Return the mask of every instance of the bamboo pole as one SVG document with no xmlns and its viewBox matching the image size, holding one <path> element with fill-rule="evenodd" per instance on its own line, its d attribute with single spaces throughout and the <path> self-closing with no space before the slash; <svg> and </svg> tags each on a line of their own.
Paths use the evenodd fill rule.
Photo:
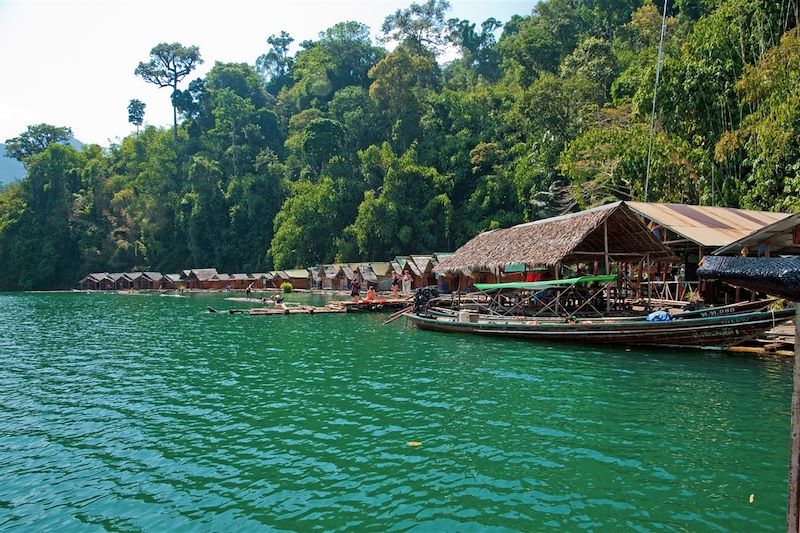
<svg viewBox="0 0 800 533">
<path fill-rule="evenodd" d="M 795 308 L 795 351 L 791 420 L 791 432 L 790 463 L 787 518 L 787 531 L 791 533 L 797 533 L 800 527 L 800 492 L 799 488 L 800 478 L 800 341 L 800 302 L 794 302 Z"/>
</svg>

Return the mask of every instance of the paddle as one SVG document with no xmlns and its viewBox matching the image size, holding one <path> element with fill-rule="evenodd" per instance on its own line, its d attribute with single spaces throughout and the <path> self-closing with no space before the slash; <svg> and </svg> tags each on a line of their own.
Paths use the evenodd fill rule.
<svg viewBox="0 0 800 533">
<path fill-rule="evenodd" d="M 403 315 L 407 313 L 413 309 L 413 306 L 409 306 L 397 312 L 390 316 L 390 318 L 386 320 L 382 325 L 386 325 L 390 323 L 399 318 Z"/>
</svg>

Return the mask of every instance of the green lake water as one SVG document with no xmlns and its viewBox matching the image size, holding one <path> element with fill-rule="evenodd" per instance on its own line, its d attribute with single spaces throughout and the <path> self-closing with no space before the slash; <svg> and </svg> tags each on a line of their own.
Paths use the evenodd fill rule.
<svg viewBox="0 0 800 533">
<path fill-rule="evenodd" d="M 781 530 L 785 524 L 792 360 L 693 351 L 633 350 L 538 344 L 433 333 L 404 327 L 404 319 L 382 327 L 386 315 L 328 315 L 261 317 L 207 313 L 206 307 L 242 307 L 216 294 L 179 298 L 144 295 L 22 293 L 0 295 L 0 531 L 542 531 L 546 530 L 661 531 L 726 531 Z M 291 300 L 321 303 L 320 297 L 290 295 Z"/>
</svg>

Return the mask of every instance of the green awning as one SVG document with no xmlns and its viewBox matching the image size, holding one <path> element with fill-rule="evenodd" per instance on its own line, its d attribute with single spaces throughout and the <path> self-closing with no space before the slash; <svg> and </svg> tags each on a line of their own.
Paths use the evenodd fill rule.
<svg viewBox="0 0 800 533">
<path fill-rule="evenodd" d="M 585 276 L 574 278 L 563 279 L 532 282 L 521 282 L 499 283 L 490 284 L 482 283 L 475 284 L 476 289 L 481 290 L 510 289 L 532 289 L 569 286 L 579 284 L 585 284 L 595 282 L 607 283 L 617 279 L 617 275 L 599 275 L 597 276 Z"/>
</svg>

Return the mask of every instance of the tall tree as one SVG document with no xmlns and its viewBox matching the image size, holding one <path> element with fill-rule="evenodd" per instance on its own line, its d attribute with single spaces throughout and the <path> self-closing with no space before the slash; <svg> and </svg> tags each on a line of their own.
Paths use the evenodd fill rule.
<svg viewBox="0 0 800 533">
<path fill-rule="evenodd" d="M 128 106 L 128 122 L 136 126 L 137 132 L 143 123 L 146 104 L 138 99 L 131 99 Z"/>
<path fill-rule="evenodd" d="M 203 63 L 198 46 L 185 47 L 179 43 L 160 43 L 151 50 L 149 63 L 140 62 L 135 70 L 135 74 L 141 77 L 147 82 L 155 84 L 161 88 L 172 87 L 173 91 L 170 97 L 179 95 L 177 87 L 179 82 L 194 70 L 196 66 Z M 174 137 L 177 141 L 177 107 L 173 99 L 173 125 Z"/>
<path fill-rule="evenodd" d="M 271 46 L 266 54 L 259 56 L 256 61 L 256 68 L 259 74 L 267 80 L 267 87 L 271 94 L 277 95 L 281 88 L 292 83 L 291 72 L 294 62 L 293 58 L 289 56 L 289 47 L 294 40 L 286 31 L 282 31 L 278 36 L 274 34 L 267 38 L 267 43 Z"/>
<path fill-rule="evenodd" d="M 50 145 L 56 143 L 67 145 L 72 135 L 72 129 L 68 127 L 59 127 L 43 123 L 41 124 L 28 126 L 25 132 L 16 137 L 6 140 L 6 154 L 10 157 L 23 162 L 30 156 L 37 154 L 43 151 Z"/>
<path fill-rule="evenodd" d="M 446 42 L 447 21 L 445 19 L 445 14 L 450 8 L 449 0 L 429 0 L 421 4 L 413 3 L 406 9 L 402 10 L 398 9 L 395 13 L 386 17 L 382 25 L 381 29 L 385 36 L 385 41 L 395 41 L 405 43 L 419 54 L 425 50 L 431 50 L 438 53 Z"/>
</svg>

